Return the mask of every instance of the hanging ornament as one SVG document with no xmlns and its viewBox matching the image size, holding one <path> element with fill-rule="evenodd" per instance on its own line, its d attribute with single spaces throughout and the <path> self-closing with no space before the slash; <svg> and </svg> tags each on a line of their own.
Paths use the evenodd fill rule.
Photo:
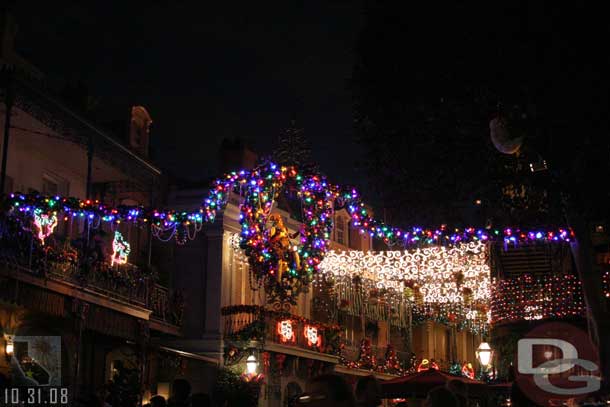
<svg viewBox="0 0 610 407">
<path fill-rule="evenodd" d="M 114 238 L 112 244 L 113 252 L 111 258 L 111 266 L 116 264 L 121 265 L 127 263 L 128 256 L 130 253 L 130 245 L 123 237 L 119 230 L 115 231 Z"/>
<path fill-rule="evenodd" d="M 42 209 L 38 208 L 34 210 L 34 225 L 36 228 L 38 233 L 37 236 L 43 246 L 45 243 L 45 239 L 52 234 L 54 230 L 58 223 L 57 215 L 55 211 L 51 215 L 43 213 Z"/>
</svg>

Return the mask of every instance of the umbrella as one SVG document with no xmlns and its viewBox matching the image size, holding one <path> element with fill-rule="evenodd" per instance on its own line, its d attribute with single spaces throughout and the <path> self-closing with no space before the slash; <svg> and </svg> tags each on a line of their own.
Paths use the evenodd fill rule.
<svg viewBox="0 0 610 407">
<path fill-rule="evenodd" d="M 469 395 L 480 395 L 485 393 L 487 389 L 487 384 L 479 381 L 463 377 L 454 376 L 434 369 L 431 369 L 420 372 L 381 383 L 382 391 L 386 398 L 409 397 L 419 396 L 424 397 L 432 389 L 438 386 L 444 386 L 448 382 L 454 380 L 458 380 L 464 383 Z"/>
</svg>

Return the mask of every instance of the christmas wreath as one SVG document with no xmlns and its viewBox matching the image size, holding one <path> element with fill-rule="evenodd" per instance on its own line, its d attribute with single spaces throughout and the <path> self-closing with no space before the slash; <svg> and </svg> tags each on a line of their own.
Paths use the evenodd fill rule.
<svg viewBox="0 0 610 407">
<path fill-rule="evenodd" d="M 296 294 L 305 286 L 311 282 L 328 247 L 332 227 L 333 193 L 329 191 L 328 185 L 325 179 L 317 174 L 303 178 L 294 167 L 278 167 L 272 163 L 249 172 L 246 182 L 241 184 L 245 199 L 240 208 L 241 238 L 240 245 L 249 260 L 252 274 L 257 281 L 263 283 L 271 300 L 294 303 Z M 272 214 L 273 204 L 281 191 L 286 189 L 295 193 L 302 201 L 302 225 L 298 233 L 290 234 L 281 217 L 276 214 Z"/>
</svg>

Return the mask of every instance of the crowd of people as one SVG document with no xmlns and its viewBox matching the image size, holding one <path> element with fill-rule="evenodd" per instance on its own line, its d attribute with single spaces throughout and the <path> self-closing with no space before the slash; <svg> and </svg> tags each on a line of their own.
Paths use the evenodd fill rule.
<svg viewBox="0 0 610 407">
<path fill-rule="evenodd" d="M 335 374 L 326 374 L 313 378 L 308 382 L 307 391 L 294 399 L 293 407 L 303 406 L 314 407 L 377 407 L 382 405 L 383 394 L 379 383 L 374 376 L 367 376 L 359 379 L 353 391 L 351 386 L 340 376 Z M 447 386 L 440 386 L 431 390 L 423 403 L 423 407 L 467 407 L 465 389 L 461 381 L 450 381 Z M 402 405 L 407 406 L 406 402 Z"/>
<path fill-rule="evenodd" d="M 378 407 L 383 405 L 383 394 L 379 381 L 373 376 L 361 377 L 353 388 L 342 376 L 335 374 L 324 374 L 310 379 L 307 384 L 306 391 L 287 401 L 287 407 Z M 256 402 L 246 405 L 244 401 L 214 400 L 209 395 L 202 393 L 192 393 L 191 385 L 185 379 L 178 379 L 173 382 L 171 396 L 166 400 L 163 396 L 157 395 L 153 396 L 143 407 L 255 407 Z M 488 404 L 469 403 L 467 396 L 467 388 L 463 381 L 457 379 L 448 381 L 444 386 L 435 387 L 428 392 L 424 400 L 418 401 L 418 404 L 412 404 L 412 400 L 408 402 L 404 401 L 393 404 L 394 407 L 403 407 L 415 405 L 426 407 L 466 407 L 475 405 L 480 406 Z M 522 393 L 514 383 L 510 397 L 507 405 L 513 407 L 533 407 L 537 406 Z M 98 402 L 94 399 L 80 399 L 78 405 L 86 406 L 115 407 L 107 402 Z M 583 404 L 587 405 L 600 405 L 598 404 Z M 576 403 L 571 405 L 582 405 Z"/>
</svg>

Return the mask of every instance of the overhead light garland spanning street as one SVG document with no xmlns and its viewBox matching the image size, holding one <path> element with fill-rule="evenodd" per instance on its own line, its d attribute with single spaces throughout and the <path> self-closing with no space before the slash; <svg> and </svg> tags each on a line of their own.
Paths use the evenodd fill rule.
<svg viewBox="0 0 610 407">
<path fill-rule="evenodd" d="M 226 206 L 231 193 L 236 193 L 244 197 L 240 209 L 241 238 L 240 244 L 249 260 L 253 275 L 281 300 L 289 300 L 303 287 L 310 283 L 317 272 L 329 246 L 329 240 L 333 225 L 332 215 L 334 210 L 345 208 L 351 217 L 353 226 L 392 247 L 454 246 L 471 242 L 503 241 L 505 245 L 514 245 L 544 242 L 571 242 L 574 238 L 573 232 L 565 228 L 529 231 L 516 228 L 492 229 L 459 229 L 443 226 L 436 230 L 417 227 L 406 229 L 392 227 L 371 217 L 356 189 L 330 184 L 323 175 L 302 175 L 295 166 L 281 167 L 270 162 L 249 171 L 232 172 L 215 181 L 199 211 L 193 212 L 148 208 L 141 206 L 126 206 L 110 207 L 98 201 L 72 198 L 17 194 L 11 194 L 9 203 L 15 213 L 21 213 L 31 218 L 36 215 L 63 216 L 65 221 L 71 218 L 82 218 L 92 224 L 107 222 L 117 224 L 124 222 L 140 226 L 150 225 L 154 235 L 161 240 L 175 239 L 180 244 L 193 239 L 204 223 L 214 221 Z M 282 230 L 283 225 L 275 224 L 276 237 L 270 236 L 268 227 L 274 202 L 282 191 L 301 200 L 303 222 L 295 241 Z"/>
</svg>

